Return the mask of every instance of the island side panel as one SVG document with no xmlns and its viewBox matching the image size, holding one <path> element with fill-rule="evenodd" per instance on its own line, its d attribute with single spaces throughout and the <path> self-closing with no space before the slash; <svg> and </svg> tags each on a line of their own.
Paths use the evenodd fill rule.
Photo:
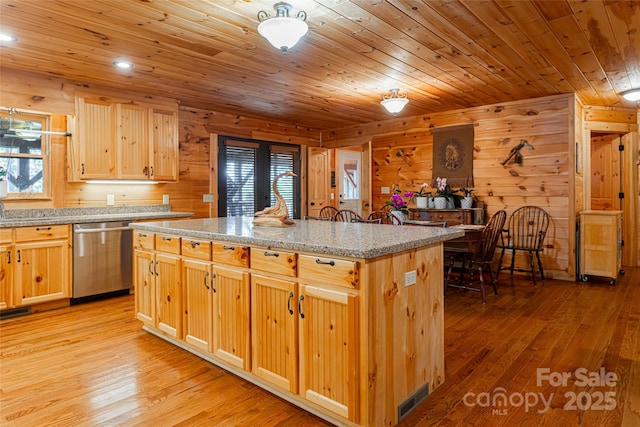
<svg viewBox="0 0 640 427">
<path fill-rule="evenodd" d="M 366 276 L 367 332 L 365 336 L 367 341 L 367 398 L 369 402 L 367 414 L 367 425 L 387 426 L 398 424 L 398 406 L 425 384 L 429 383 L 429 394 L 444 382 L 444 335 L 443 256 L 442 242 L 427 247 L 375 259 L 366 264 Z M 416 283 L 405 287 L 405 273 L 416 270 Z"/>
</svg>

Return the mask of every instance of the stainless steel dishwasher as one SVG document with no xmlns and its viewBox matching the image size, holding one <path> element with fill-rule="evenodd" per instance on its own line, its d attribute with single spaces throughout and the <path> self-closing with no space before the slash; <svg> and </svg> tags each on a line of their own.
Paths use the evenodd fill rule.
<svg viewBox="0 0 640 427">
<path fill-rule="evenodd" d="M 86 300 L 126 293 L 132 285 L 132 230 L 128 225 L 128 221 L 73 224 L 73 294 L 72 303 L 82 302 Z"/>
</svg>

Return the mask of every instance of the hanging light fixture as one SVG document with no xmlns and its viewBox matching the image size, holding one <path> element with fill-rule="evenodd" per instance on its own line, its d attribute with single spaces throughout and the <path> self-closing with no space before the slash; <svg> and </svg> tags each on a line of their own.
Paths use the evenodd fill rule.
<svg viewBox="0 0 640 427">
<path fill-rule="evenodd" d="M 300 11 L 293 17 L 289 17 L 293 6 L 284 2 L 279 2 L 273 5 L 276 12 L 276 16 L 271 18 L 266 11 L 259 11 L 257 16 L 260 23 L 257 28 L 258 32 L 270 42 L 275 47 L 285 53 L 299 41 L 308 31 L 308 26 L 305 21 L 307 16 L 305 11 Z"/>
<path fill-rule="evenodd" d="M 399 113 L 405 106 L 409 101 L 406 92 L 400 94 L 398 88 L 394 88 L 389 90 L 389 94 L 383 94 L 381 103 L 384 108 L 390 113 L 395 114 Z"/>
<path fill-rule="evenodd" d="M 621 94 L 626 100 L 633 101 L 640 101 L 640 88 L 634 88 L 636 89 L 632 89 L 622 92 Z"/>
</svg>

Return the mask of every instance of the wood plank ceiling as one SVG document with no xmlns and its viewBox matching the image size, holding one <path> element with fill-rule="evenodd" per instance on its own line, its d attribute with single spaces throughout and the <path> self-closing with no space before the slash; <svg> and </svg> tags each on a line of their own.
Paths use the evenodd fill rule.
<svg viewBox="0 0 640 427">
<path fill-rule="evenodd" d="M 291 123 L 313 129 L 324 130 L 391 118 L 379 103 L 382 94 L 395 87 L 408 92 L 410 103 L 399 116 L 409 116 L 549 95 L 575 92 L 588 105 L 634 107 L 638 104 L 623 100 L 619 92 L 640 86 L 640 1 L 630 0 L 487 1 L 419 0 L 290 0 L 295 12 L 303 10 L 308 14 L 309 33 L 291 50 L 283 55 L 257 33 L 257 12 L 264 9 L 272 15 L 274 1 L 240 0 L 1 0 L 0 31 L 14 34 L 19 42 L 0 46 L 0 67 L 39 73 L 87 83 L 174 98 L 188 106 Z M 124 57 L 135 63 L 133 71 L 116 71 L 111 62 Z"/>
</svg>

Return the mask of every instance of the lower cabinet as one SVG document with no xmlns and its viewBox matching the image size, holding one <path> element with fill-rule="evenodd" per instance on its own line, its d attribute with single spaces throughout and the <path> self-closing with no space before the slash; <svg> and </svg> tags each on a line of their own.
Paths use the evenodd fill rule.
<svg viewBox="0 0 640 427">
<path fill-rule="evenodd" d="M 10 244 L 0 244 L 0 310 L 13 307 L 14 306 L 13 291 L 13 271 L 12 266 L 13 246 Z"/>
<path fill-rule="evenodd" d="M 61 299 L 70 297 L 69 281 L 69 245 L 68 240 L 35 241 L 15 244 L 15 255 L 11 262 L 14 262 L 15 296 L 16 305 L 27 305 Z"/>
<path fill-rule="evenodd" d="M 238 269 L 222 267 L 214 265 L 212 269 L 213 333 L 213 354 L 231 365 L 246 370 L 250 370 L 250 303 L 250 284 L 249 273 Z"/>
<path fill-rule="evenodd" d="M 178 339 L 182 338 L 182 290 L 180 264 L 180 260 L 179 256 L 156 253 L 154 265 L 157 319 L 157 328 L 168 335 Z"/>
<path fill-rule="evenodd" d="M 297 282 L 285 280 L 280 280 L 255 274 L 251 278 L 251 309 L 252 367 L 252 372 L 259 377 L 281 388 L 298 394 L 298 335 Z"/>
<path fill-rule="evenodd" d="M 212 320 L 213 316 L 212 307 L 212 291 L 211 262 L 184 259 L 182 263 L 182 278 L 184 286 L 184 314 L 183 337 L 184 341 L 197 348 L 204 351 L 212 352 Z"/>
<path fill-rule="evenodd" d="M 133 260 L 133 282 L 135 286 L 135 306 L 136 318 L 147 325 L 156 327 L 155 304 L 155 275 L 154 271 L 155 263 L 155 255 L 151 252 L 142 250 L 134 249 Z"/>
<path fill-rule="evenodd" d="M 359 408 L 358 402 L 359 394 L 358 359 L 359 344 L 358 335 L 358 296 L 338 290 L 305 285 L 300 285 L 299 306 L 299 355 L 300 365 L 299 392 L 302 397 L 320 406 L 354 422 L 358 422 Z"/>
</svg>

